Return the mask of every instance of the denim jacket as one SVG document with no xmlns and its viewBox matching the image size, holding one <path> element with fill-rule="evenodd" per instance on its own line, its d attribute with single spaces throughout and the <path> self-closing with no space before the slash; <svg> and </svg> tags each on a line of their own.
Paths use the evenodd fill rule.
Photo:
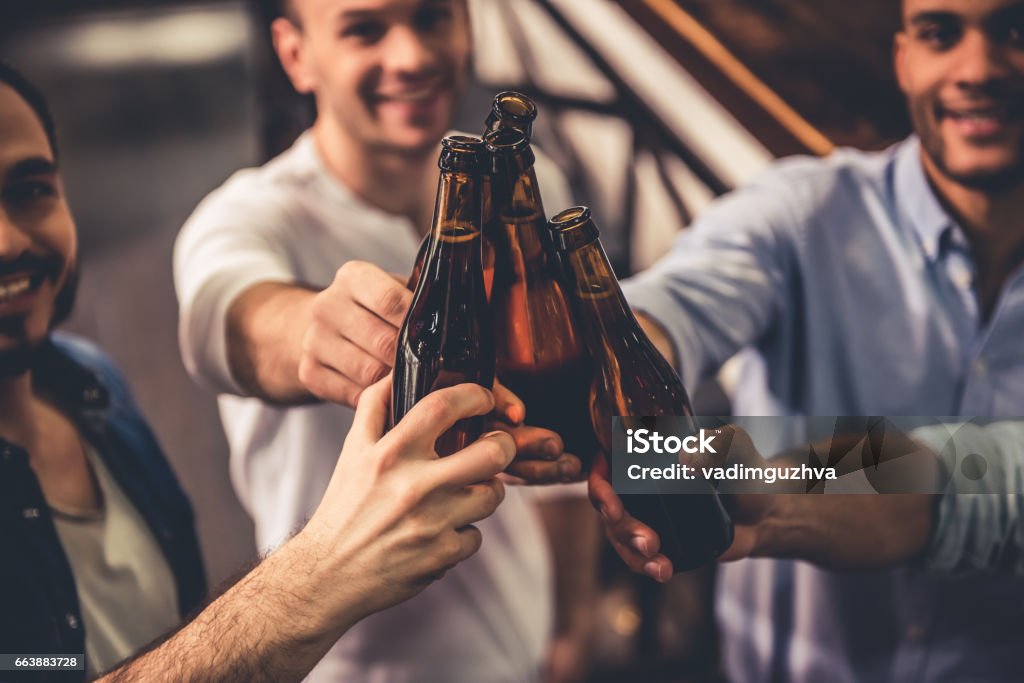
<svg viewBox="0 0 1024 683">
<path fill-rule="evenodd" d="M 120 372 L 95 346 L 71 335 L 55 334 L 41 351 L 42 358 L 33 371 L 34 386 L 48 396 L 74 422 L 82 437 L 92 446 L 150 528 L 174 575 L 182 618 L 195 609 L 206 593 L 205 576 L 194 526 L 192 510 L 148 424 L 141 415 Z M 0 652 L 6 654 L 83 655 L 85 634 L 74 579 L 39 484 L 24 449 L 0 438 Z M 84 681 L 84 671 L 18 673 L 0 672 L 0 681 Z"/>
</svg>

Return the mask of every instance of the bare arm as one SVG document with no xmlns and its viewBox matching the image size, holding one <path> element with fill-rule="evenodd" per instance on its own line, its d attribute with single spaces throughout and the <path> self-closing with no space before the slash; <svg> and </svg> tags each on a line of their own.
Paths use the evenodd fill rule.
<svg viewBox="0 0 1024 683">
<path fill-rule="evenodd" d="M 303 530 L 169 639 L 101 679 L 105 683 L 144 681 L 201 681 L 212 683 L 300 681 L 347 629 L 364 617 L 412 597 L 479 549 L 482 535 L 472 524 L 492 514 L 504 497 L 502 483 L 494 477 L 510 463 L 516 449 L 511 436 L 494 432 L 448 458 L 439 458 L 433 448 L 438 437 L 459 419 L 492 411 L 494 396 L 476 384 L 441 389 L 422 400 L 395 428 L 385 435 L 391 383 L 384 379 L 364 392 L 345 446 L 321 504 Z"/>
<path fill-rule="evenodd" d="M 723 498 L 736 525 L 734 542 L 719 560 L 728 561 L 749 557 L 786 557 L 807 560 L 828 568 L 845 570 L 887 567 L 916 558 L 924 551 L 934 525 L 935 496 L 926 494 L 895 494 L 809 495 L 793 492 L 785 487 L 795 485 L 781 480 L 771 488 L 756 492 L 731 494 Z M 605 478 L 592 475 L 589 480 L 591 499 L 606 521 L 606 534 L 620 556 L 632 570 L 666 582 L 672 575 L 671 561 L 659 553 L 661 540 L 652 530 L 629 515 Z M 748 435 L 736 427 L 726 427 L 730 434 L 723 439 L 730 444 L 719 453 L 729 455 L 729 462 L 742 462 L 749 466 L 768 466 Z M 890 436 L 887 445 L 894 457 L 922 451 L 922 447 L 908 437 Z M 938 480 L 940 470 L 937 458 L 923 460 L 919 475 L 922 488 L 936 490 L 937 483 L 929 487 L 930 478 Z M 845 453 L 865 438 L 861 434 L 837 437 L 850 440 L 843 448 Z M 814 452 L 827 453 L 832 446 L 832 440 L 814 444 Z M 801 491 L 802 483 L 796 482 L 796 489 Z M 841 469 L 841 475 L 853 469 Z"/>
<path fill-rule="evenodd" d="M 299 380 L 298 370 L 303 338 L 312 321 L 312 306 L 316 296 L 316 292 L 292 284 L 276 283 L 260 283 L 246 290 L 233 301 L 228 311 L 226 326 L 228 359 L 232 375 L 246 393 L 274 403 L 291 404 L 312 400 L 313 396 Z"/>
<path fill-rule="evenodd" d="M 191 622 L 160 645 L 100 679 L 101 683 L 129 683 L 159 680 L 255 683 L 300 680 L 358 618 L 354 607 L 360 598 L 354 590 L 341 586 L 353 608 L 332 615 L 325 625 L 318 626 L 317 604 L 319 587 L 327 587 L 323 577 L 314 577 L 308 570 L 317 563 L 312 549 L 296 538 L 271 556 L 210 605 Z M 296 576 L 305 576 L 307 581 L 295 581 Z"/>
<path fill-rule="evenodd" d="M 339 268 L 331 285 L 319 293 L 296 284 L 264 283 L 254 285 L 235 299 L 229 308 L 226 322 L 229 364 L 233 376 L 246 392 L 274 403 L 291 404 L 320 399 L 353 407 L 364 389 L 386 375 L 393 365 L 398 332 L 413 297 L 395 277 L 368 262 L 350 261 Z"/>
</svg>

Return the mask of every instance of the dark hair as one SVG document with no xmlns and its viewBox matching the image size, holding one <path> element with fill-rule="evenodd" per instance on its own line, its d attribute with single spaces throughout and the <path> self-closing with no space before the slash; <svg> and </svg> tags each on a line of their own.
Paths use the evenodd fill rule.
<svg viewBox="0 0 1024 683">
<path fill-rule="evenodd" d="M 29 81 L 19 72 L 5 62 L 0 61 L 0 83 L 5 84 L 12 88 L 31 108 L 35 112 L 43 127 L 52 151 L 56 158 L 57 148 L 55 124 L 45 98 L 39 89 Z"/>
<path fill-rule="evenodd" d="M 286 18 L 294 22 L 295 20 L 295 12 L 291 0 L 260 0 L 261 9 L 264 17 L 268 23 L 280 17 Z"/>
</svg>

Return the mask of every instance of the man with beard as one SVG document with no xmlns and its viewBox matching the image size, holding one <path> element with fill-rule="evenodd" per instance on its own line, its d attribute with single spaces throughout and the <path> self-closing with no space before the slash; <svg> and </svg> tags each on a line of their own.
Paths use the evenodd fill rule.
<svg viewBox="0 0 1024 683">
<path fill-rule="evenodd" d="M 907 98 L 916 135 L 882 154 L 840 151 L 825 160 L 790 159 L 712 207 L 661 262 L 626 286 L 627 297 L 642 316 L 648 332 L 692 388 L 739 349 L 753 343 L 764 361 L 767 386 L 739 386 L 734 408 L 737 415 L 1024 416 L 1024 71 L 1024 3 L 1019 0 L 906 0 L 894 55 L 897 78 Z M 1020 496 L 886 496 L 739 497 L 733 501 L 739 527 L 729 557 L 802 557 L 834 570 L 897 565 L 886 572 L 838 573 L 800 562 L 754 559 L 723 567 L 717 600 L 727 671 L 737 681 L 1006 681 L 1020 679 L 1024 583 L 1011 573 L 1021 573 Z M 631 567 L 663 580 L 671 569 L 653 533 L 625 514 L 606 481 L 594 477 L 591 493 L 610 521 L 609 536 Z M 1019 481 L 1022 433 L 1019 424 L 969 432 L 966 453 L 1005 454 L 1008 480 Z M 981 578 L 950 578 L 937 574 L 968 570 L 992 572 Z"/>
<path fill-rule="evenodd" d="M 230 445 L 232 479 L 239 497 L 254 519 L 259 549 L 275 548 L 308 513 L 321 494 L 361 390 L 387 373 L 394 362 L 398 331 L 413 297 L 403 284 L 432 220 L 440 139 L 449 128 L 469 74 L 470 38 L 465 0 L 289 0 L 270 26 L 276 52 L 295 89 L 316 99 L 317 120 L 288 150 L 258 169 L 241 170 L 202 202 L 184 226 L 175 247 L 175 282 L 180 304 L 180 338 L 185 365 L 194 377 L 217 392 L 223 425 Z M 582 493 L 537 502 L 534 491 L 511 490 L 498 514 L 481 526 L 488 541 L 480 555 L 414 601 L 362 622 L 313 672 L 314 681 L 522 683 L 539 679 L 546 665 L 553 681 L 579 677 L 594 581 L 598 538 L 594 514 Z M 509 473 L 534 481 L 565 481 L 579 474 L 579 461 L 563 452 L 560 437 L 548 431 L 514 427 L 521 454 Z M 565 181 L 540 153 L 535 166 L 544 194 L 554 207 L 568 205 Z"/>
<path fill-rule="evenodd" d="M 119 372 L 96 347 L 78 338 L 50 331 L 70 312 L 74 291 L 77 236 L 59 177 L 53 124 L 39 91 L 0 62 L 0 541 L 4 550 L 0 570 L 0 649 L 7 655 L 76 657 L 74 670 L 59 674 L 59 680 L 81 681 L 109 669 L 176 628 L 205 596 L 204 575 L 188 502 Z M 105 677 L 104 681 L 298 681 L 353 624 L 370 614 L 412 597 L 480 547 L 481 534 L 472 524 L 493 513 L 504 495 L 496 476 L 511 462 L 516 445 L 505 432 L 492 433 L 451 457 L 439 459 L 432 447 L 438 437 L 457 420 L 494 411 L 494 396 L 475 384 L 448 388 L 425 399 L 385 436 L 391 384 L 386 379 L 364 391 L 350 433 L 319 507 L 301 531 L 166 641 Z M 24 671 L 0 675 L 2 680 L 56 680 L 53 673 Z"/>
</svg>

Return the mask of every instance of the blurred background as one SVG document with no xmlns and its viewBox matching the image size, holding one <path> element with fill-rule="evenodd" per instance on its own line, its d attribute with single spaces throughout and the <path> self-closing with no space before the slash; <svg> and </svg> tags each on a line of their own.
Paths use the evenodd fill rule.
<svg viewBox="0 0 1024 683">
<path fill-rule="evenodd" d="M 898 26 L 898 4 L 889 0 L 621 0 L 470 0 L 477 76 L 457 127 L 479 130 L 494 92 L 513 87 L 534 96 L 541 109 L 534 140 L 567 171 L 578 203 L 591 204 L 620 277 L 648 265 L 713 197 L 728 191 L 781 155 L 827 154 L 836 144 L 878 149 L 906 135 L 910 128 L 890 69 L 891 36 Z M 286 147 L 313 120 L 312 104 L 291 92 L 269 45 L 265 8 L 255 1 L 35 0 L 0 3 L 0 56 L 25 72 L 48 95 L 57 120 L 67 192 L 81 232 L 83 276 L 78 304 L 69 328 L 97 340 L 123 368 L 194 503 L 209 578 L 215 587 L 255 560 L 252 528 L 228 482 L 227 451 L 212 397 L 187 378 L 178 353 L 170 255 L 176 232 L 201 198 L 239 168 L 260 164 Z M 617 560 L 608 559 L 601 610 L 601 640 L 592 680 L 716 680 L 717 662 L 707 594 L 714 575 L 706 571 L 678 579 L 665 590 L 625 577 Z M 696 393 L 697 412 L 727 415 L 727 395 L 713 382 Z"/>
</svg>

